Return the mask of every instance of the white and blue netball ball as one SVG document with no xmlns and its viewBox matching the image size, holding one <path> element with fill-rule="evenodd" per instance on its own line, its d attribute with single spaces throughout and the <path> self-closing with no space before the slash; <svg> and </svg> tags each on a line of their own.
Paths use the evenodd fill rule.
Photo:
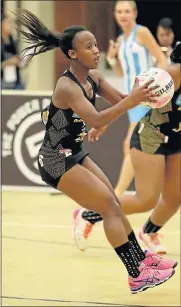
<svg viewBox="0 0 181 307">
<path fill-rule="evenodd" d="M 153 102 L 145 101 L 140 103 L 144 105 L 155 109 L 160 108 L 164 106 L 168 103 L 169 103 L 172 98 L 174 94 L 174 83 L 172 78 L 170 74 L 166 71 L 162 69 L 158 68 L 150 68 L 145 71 L 139 74 L 137 77 L 139 81 L 139 86 L 143 85 L 148 81 L 153 78 L 154 80 L 150 86 L 148 87 L 151 87 L 156 85 L 160 86 L 157 89 L 153 90 L 153 94 L 157 94 L 158 96 L 159 97 L 155 97 L 155 102 Z"/>
</svg>

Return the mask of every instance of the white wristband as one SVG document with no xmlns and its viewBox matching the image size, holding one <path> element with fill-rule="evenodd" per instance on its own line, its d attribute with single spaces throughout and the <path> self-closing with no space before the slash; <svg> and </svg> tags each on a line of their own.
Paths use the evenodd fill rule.
<svg viewBox="0 0 181 307">
<path fill-rule="evenodd" d="M 111 67 L 112 66 L 113 66 L 117 63 L 117 59 L 115 58 L 106 57 L 107 61 Z"/>
</svg>

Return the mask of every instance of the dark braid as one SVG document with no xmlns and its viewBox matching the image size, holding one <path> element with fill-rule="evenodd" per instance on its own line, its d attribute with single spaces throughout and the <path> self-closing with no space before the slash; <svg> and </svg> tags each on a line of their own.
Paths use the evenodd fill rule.
<svg viewBox="0 0 181 307">
<path fill-rule="evenodd" d="M 58 47 L 62 50 L 65 55 L 69 58 L 68 51 L 72 49 L 73 43 L 74 38 L 77 33 L 83 31 L 87 31 L 86 27 L 78 26 L 73 26 L 66 28 L 63 32 L 58 34 L 54 34 L 50 31 L 48 29 L 42 22 L 39 18 L 37 18 L 34 14 L 27 10 L 24 9 L 19 11 L 19 14 L 15 16 L 17 16 L 17 23 L 19 27 L 18 31 L 22 34 L 24 41 L 30 45 L 23 50 L 26 54 L 26 51 L 32 51 L 32 53 L 28 55 L 30 61 L 33 56 L 43 53 L 47 51 L 52 50 Z M 25 27 L 28 31 L 28 32 L 21 28 L 21 27 Z"/>
</svg>

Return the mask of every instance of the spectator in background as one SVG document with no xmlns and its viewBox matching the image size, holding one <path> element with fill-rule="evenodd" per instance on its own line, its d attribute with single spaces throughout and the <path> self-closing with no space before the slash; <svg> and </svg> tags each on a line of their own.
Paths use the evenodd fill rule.
<svg viewBox="0 0 181 307">
<path fill-rule="evenodd" d="M 13 23 L 9 16 L 3 15 L 1 18 L 1 51 L 1 77 L 2 89 L 24 89 L 24 87 L 21 80 L 20 69 L 20 57 L 18 54 L 17 49 L 17 45 L 14 39 L 12 34 L 13 30 Z"/>
<path fill-rule="evenodd" d="M 157 28 L 157 38 L 162 50 L 168 59 L 170 59 L 170 55 L 173 49 L 172 47 L 173 45 L 175 35 L 174 34 L 173 27 L 173 23 L 172 19 L 168 18 L 162 18 L 159 22 Z"/>
</svg>

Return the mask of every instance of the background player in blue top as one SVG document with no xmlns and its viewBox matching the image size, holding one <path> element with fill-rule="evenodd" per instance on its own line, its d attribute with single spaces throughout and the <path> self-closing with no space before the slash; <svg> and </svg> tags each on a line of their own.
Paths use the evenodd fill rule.
<svg viewBox="0 0 181 307">
<path fill-rule="evenodd" d="M 156 59 L 157 67 L 164 68 L 167 66 L 167 60 L 153 36 L 147 27 L 136 24 L 137 13 L 138 14 L 136 2 L 134 1 L 121 1 L 116 2 L 114 9 L 114 16 L 117 23 L 120 27 L 123 33 L 118 37 L 116 42 L 110 40 L 110 43 L 107 54 L 107 59 L 114 72 L 119 76 L 124 76 L 124 85 L 126 94 L 130 92 L 135 80 L 136 76 L 143 71 L 153 66 L 153 57 Z M 129 147 L 131 134 L 139 120 L 150 110 L 146 106 L 140 105 L 128 111 L 129 125 L 128 131 L 124 143 L 124 158 L 121 173 L 115 190 L 117 195 L 120 196 L 126 191 L 134 177 L 134 171 L 130 160 Z"/>
</svg>

